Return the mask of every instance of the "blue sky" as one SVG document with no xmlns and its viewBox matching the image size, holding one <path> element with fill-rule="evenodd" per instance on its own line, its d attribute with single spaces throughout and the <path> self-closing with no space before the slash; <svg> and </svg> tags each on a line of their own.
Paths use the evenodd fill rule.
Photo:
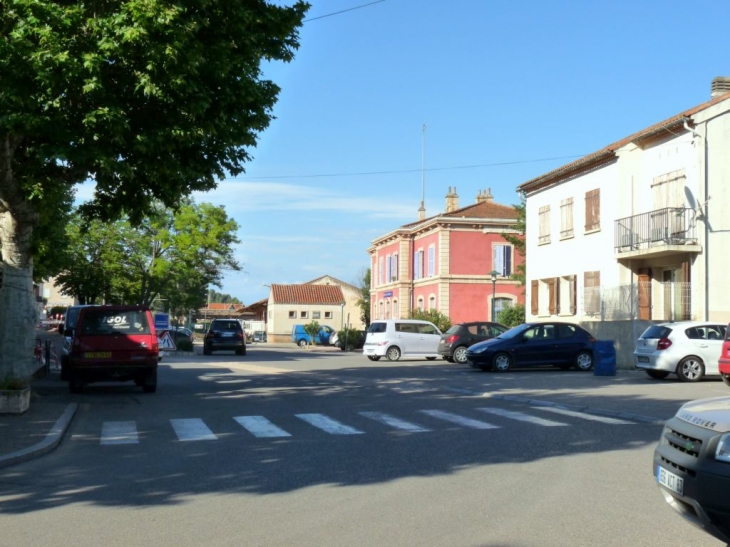
<svg viewBox="0 0 730 547">
<path fill-rule="evenodd" d="M 223 206 L 240 225 L 237 255 L 243 271 L 227 273 L 220 290 L 249 304 L 268 296 L 267 283 L 301 283 L 328 274 L 353 284 L 369 263 L 367 249 L 375 238 L 416 219 L 424 185 L 427 217 L 443 211 L 448 187 L 456 187 L 462 206 L 473 203 L 478 191 L 490 188 L 497 202 L 509 205 L 518 203 L 517 185 L 709 99 L 712 78 L 730 75 L 727 34 L 730 3 L 704 0 L 618 0 L 601 2 L 554 0 L 388 0 L 328 17 L 324 16 L 366 4 L 373 0 L 309 0 L 312 5 L 300 34 L 301 46 L 292 63 L 266 66 L 266 75 L 282 88 L 271 125 L 261 136 L 245 174 L 221 182 L 218 189 L 195 198 Z M 423 130 L 425 123 L 425 169 L 422 173 Z"/>
</svg>

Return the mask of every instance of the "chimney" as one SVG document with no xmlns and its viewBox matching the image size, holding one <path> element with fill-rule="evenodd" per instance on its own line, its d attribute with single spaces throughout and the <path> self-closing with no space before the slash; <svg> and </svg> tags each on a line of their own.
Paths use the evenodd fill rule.
<svg viewBox="0 0 730 547">
<path fill-rule="evenodd" d="M 489 203 L 493 203 L 493 197 L 491 193 L 491 187 L 485 191 L 480 190 L 476 197 L 476 203 L 478 204 L 486 202 Z"/>
<path fill-rule="evenodd" d="M 425 218 L 425 208 L 424 203 L 422 200 L 420 203 L 420 206 L 418 210 L 419 214 L 419 220 L 424 220 Z"/>
<path fill-rule="evenodd" d="M 450 186 L 448 192 L 446 196 L 446 207 L 445 212 L 448 213 L 455 211 L 459 208 L 458 199 L 458 195 L 456 192 L 456 186 L 452 189 Z"/>
<path fill-rule="evenodd" d="M 711 97 L 713 98 L 730 92 L 730 77 L 716 77 L 712 80 L 711 89 Z"/>
</svg>

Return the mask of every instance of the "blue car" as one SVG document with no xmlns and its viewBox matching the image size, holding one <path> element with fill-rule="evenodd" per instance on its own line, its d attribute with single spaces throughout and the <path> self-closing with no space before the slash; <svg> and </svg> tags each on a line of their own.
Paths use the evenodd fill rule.
<svg viewBox="0 0 730 547">
<path fill-rule="evenodd" d="M 304 325 L 294 325 L 292 329 L 292 342 L 301 347 L 305 347 L 313 342 L 310 335 L 305 332 Z M 325 325 L 322 325 L 319 332 L 315 337 L 314 344 L 319 345 L 329 345 L 331 336 L 335 332 L 333 328 Z"/>
<path fill-rule="evenodd" d="M 513 328 L 492 339 L 472 345 L 466 352 L 467 363 L 472 367 L 500 372 L 508 371 L 514 367 L 551 365 L 566 370 L 572 367 L 582 371 L 590 371 L 594 364 L 594 346 L 596 339 L 587 331 L 576 324 L 561 322 L 541 322 L 539 323 L 526 323 Z"/>
</svg>

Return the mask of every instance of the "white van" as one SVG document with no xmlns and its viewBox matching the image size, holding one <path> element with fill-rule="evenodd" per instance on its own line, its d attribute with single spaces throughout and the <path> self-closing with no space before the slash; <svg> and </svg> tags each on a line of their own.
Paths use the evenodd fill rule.
<svg viewBox="0 0 730 547">
<path fill-rule="evenodd" d="M 432 361 L 438 357 L 438 346 L 442 332 L 433 323 L 422 320 L 400 319 L 391 320 L 375 320 L 368 328 L 363 349 L 363 354 L 373 361 L 379 360 L 382 356 L 386 356 L 389 361 L 396 361 L 403 357 L 425 358 Z"/>
</svg>

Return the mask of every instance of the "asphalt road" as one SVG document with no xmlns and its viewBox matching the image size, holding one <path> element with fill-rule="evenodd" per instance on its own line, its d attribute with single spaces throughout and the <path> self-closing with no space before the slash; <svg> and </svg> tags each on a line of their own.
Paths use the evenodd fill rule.
<svg viewBox="0 0 730 547">
<path fill-rule="evenodd" d="M 69 395 L 61 382 L 58 395 L 80 403 L 79 410 L 60 448 L 41 459 L 0 470 L 0 544 L 39 546 L 333 546 L 651 546 L 717 546 L 722 544 L 682 521 L 662 500 L 651 473 L 652 454 L 664 419 L 670 417 L 683 401 L 730 393 L 719 380 L 690 385 L 672 381 L 655 382 L 631 371 L 607 378 L 572 371 L 542 370 L 504 374 L 484 373 L 438 361 L 369 362 L 363 355 L 252 346 L 244 358 L 229 354 L 163 359 L 157 394 L 149 395 L 130 384 L 93 384 L 80 395 Z M 567 413 L 539 402 L 556 402 L 583 410 Z"/>
</svg>

